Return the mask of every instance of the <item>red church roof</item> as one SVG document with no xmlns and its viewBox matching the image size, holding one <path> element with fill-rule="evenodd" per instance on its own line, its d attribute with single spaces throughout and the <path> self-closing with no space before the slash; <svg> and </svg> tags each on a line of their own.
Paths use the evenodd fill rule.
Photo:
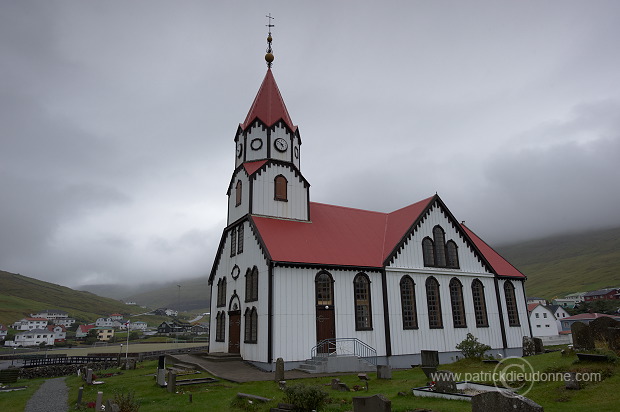
<svg viewBox="0 0 620 412">
<path fill-rule="evenodd" d="M 421 215 L 437 197 L 433 196 L 390 213 L 383 213 L 310 202 L 310 210 L 311 222 L 298 221 L 256 216 L 251 217 L 272 260 L 280 262 L 377 268 L 382 268 L 387 259 Z M 462 228 L 498 275 L 522 278 L 526 277 L 503 258 L 463 224 Z"/>
<path fill-rule="evenodd" d="M 476 234 L 463 224 L 461 226 L 474 243 L 477 248 L 483 255 L 498 275 L 502 276 L 511 277 L 525 278 L 525 275 L 518 270 L 507 261 L 498 253 L 485 242 L 476 235 Z"/>
<path fill-rule="evenodd" d="M 432 199 L 432 197 L 391 213 L 383 213 L 310 202 L 311 222 L 305 222 L 254 216 L 252 217 L 272 259 L 276 261 L 285 262 L 382 268 L 384 261 Z"/>
<path fill-rule="evenodd" d="M 247 172 L 248 176 L 251 176 L 267 162 L 267 160 L 258 160 L 260 161 L 248 162 L 243 164 L 243 166 Z"/>
<path fill-rule="evenodd" d="M 295 131 L 298 127 L 293 124 L 284 102 L 274 78 L 271 69 L 268 70 L 244 122 L 241 124 L 241 128 L 245 129 L 257 118 L 261 120 L 267 127 L 270 127 L 280 120 L 283 120 L 291 130 Z"/>
</svg>

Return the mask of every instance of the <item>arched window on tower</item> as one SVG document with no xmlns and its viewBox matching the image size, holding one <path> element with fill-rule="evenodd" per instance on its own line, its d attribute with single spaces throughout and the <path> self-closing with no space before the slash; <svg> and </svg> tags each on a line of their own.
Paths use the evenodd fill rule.
<svg viewBox="0 0 620 412">
<path fill-rule="evenodd" d="M 277 175 L 274 180 L 274 196 L 275 200 L 282 201 L 287 201 L 287 179 L 282 175 Z"/>
<path fill-rule="evenodd" d="M 415 296 L 415 285 L 410 276 L 403 276 L 400 282 L 401 302 L 402 309 L 403 329 L 418 329 L 417 314 L 417 310 Z"/>
<path fill-rule="evenodd" d="M 472 283 L 472 291 L 474 311 L 476 322 L 476 327 L 488 327 L 488 320 L 485 297 L 484 294 L 484 287 L 482 283 L 479 279 L 475 279 Z"/>
<path fill-rule="evenodd" d="M 437 280 L 433 277 L 429 277 L 426 281 L 426 291 L 429 325 L 430 329 L 439 328 L 443 328 L 443 323 L 442 319 L 441 306 L 439 284 Z"/>
<path fill-rule="evenodd" d="M 455 328 L 461 328 L 466 327 L 466 319 L 465 314 L 463 294 L 462 285 L 460 281 L 456 278 L 452 278 L 449 284 L 451 304 L 452 308 L 453 324 Z"/>
<path fill-rule="evenodd" d="M 507 281 L 504 283 L 504 287 L 505 299 L 506 303 L 509 326 L 520 326 L 517 305 L 516 301 L 515 288 L 511 281 Z"/>
<path fill-rule="evenodd" d="M 242 201 L 242 184 L 241 180 L 238 180 L 236 186 L 236 201 L 235 205 L 237 206 L 241 205 Z"/>
<path fill-rule="evenodd" d="M 371 314 L 370 281 L 367 275 L 363 273 L 359 273 L 354 279 L 355 314 L 355 320 L 356 330 L 371 330 L 372 328 Z"/>
</svg>

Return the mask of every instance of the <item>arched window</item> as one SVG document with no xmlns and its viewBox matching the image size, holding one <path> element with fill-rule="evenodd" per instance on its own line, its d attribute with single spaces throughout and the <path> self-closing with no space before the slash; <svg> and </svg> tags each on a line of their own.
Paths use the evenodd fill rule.
<svg viewBox="0 0 620 412">
<path fill-rule="evenodd" d="M 256 307 L 252 307 L 252 309 L 246 308 L 244 315 L 245 328 L 245 332 L 244 343 L 257 343 L 257 325 L 258 317 Z"/>
<path fill-rule="evenodd" d="M 446 267 L 446 253 L 445 238 L 445 234 L 443 230 L 440 226 L 435 226 L 433 229 L 433 234 L 435 250 L 435 265 L 439 267 Z"/>
<path fill-rule="evenodd" d="M 254 268 L 246 270 L 246 294 L 245 301 L 247 302 L 254 301 L 258 300 L 258 270 L 256 266 L 252 267 Z"/>
<path fill-rule="evenodd" d="M 244 225 L 245 224 L 241 223 L 238 228 L 238 236 L 237 253 L 240 254 L 243 252 L 244 242 Z"/>
<path fill-rule="evenodd" d="M 326 272 L 320 272 L 315 279 L 316 305 L 324 307 L 325 306 L 331 306 L 334 304 L 333 295 L 333 280 L 331 276 Z"/>
<path fill-rule="evenodd" d="M 354 279 L 355 314 L 355 318 L 356 330 L 372 330 L 371 312 L 370 281 L 367 275 L 363 273 L 359 273 Z"/>
<path fill-rule="evenodd" d="M 476 327 L 488 327 L 488 319 L 486 306 L 486 302 L 484 292 L 484 287 L 481 281 L 475 278 L 472 284 L 472 289 L 473 303 L 476 322 Z"/>
<path fill-rule="evenodd" d="M 459 269 L 458 250 L 456 243 L 451 240 L 446 243 L 447 261 L 447 266 L 448 268 L 452 268 Z"/>
<path fill-rule="evenodd" d="M 275 200 L 282 201 L 287 201 L 287 179 L 282 175 L 277 175 L 274 180 L 274 196 Z"/>
<path fill-rule="evenodd" d="M 400 282 L 401 303 L 402 311 L 403 329 L 418 329 L 417 314 L 417 310 L 415 296 L 415 285 L 410 276 L 403 276 Z"/>
<path fill-rule="evenodd" d="M 241 180 L 238 180 L 236 186 L 236 201 L 235 205 L 237 206 L 241 205 L 242 201 L 242 184 Z"/>
<path fill-rule="evenodd" d="M 226 278 L 222 278 L 218 281 L 217 298 L 217 307 L 224 307 L 226 304 L 226 287 L 227 285 Z"/>
<path fill-rule="evenodd" d="M 215 340 L 219 342 L 223 342 L 225 339 L 225 313 L 226 312 L 222 311 L 217 313 L 216 320 L 216 338 Z"/>
<path fill-rule="evenodd" d="M 433 277 L 429 277 L 426 281 L 426 290 L 428 313 L 429 322 L 429 326 L 431 329 L 436 328 L 443 328 L 443 323 L 442 318 L 440 297 L 439 284 L 437 280 Z"/>
<path fill-rule="evenodd" d="M 236 228 L 232 228 L 230 234 L 231 251 L 230 256 L 232 257 L 236 255 L 237 239 L 237 232 Z"/>
<path fill-rule="evenodd" d="M 435 266 L 435 258 L 433 241 L 428 237 L 427 237 L 422 240 L 423 254 L 424 266 Z"/>
<path fill-rule="evenodd" d="M 450 295 L 452 310 L 453 324 L 455 328 L 461 328 L 466 327 L 466 319 L 465 315 L 463 294 L 461 282 L 456 278 L 452 278 L 449 284 L 450 291 Z"/>
<path fill-rule="evenodd" d="M 504 283 L 504 287 L 505 299 L 506 303 L 509 326 L 520 326 L 517 305 L 516 301 L 515 288 L 511 281 L 507 281 Z"/>
</svg>

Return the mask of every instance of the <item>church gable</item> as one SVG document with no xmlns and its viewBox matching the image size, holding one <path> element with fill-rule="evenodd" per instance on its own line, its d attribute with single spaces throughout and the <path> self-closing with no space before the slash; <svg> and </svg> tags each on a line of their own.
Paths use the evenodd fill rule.
<svg viewBox="0 0 620 412">
<path fill-rule="evenodd" d="M 478 251 L 460 225 L 445 206 L 438 196 L 418 220 L 405 240 L 395 250 L 391 259 L 387 263 L 387 267 L 414 269 L 439 272 L 464 272 L 478 274 L 493 274 L 492 270 Z"/>
</svg>

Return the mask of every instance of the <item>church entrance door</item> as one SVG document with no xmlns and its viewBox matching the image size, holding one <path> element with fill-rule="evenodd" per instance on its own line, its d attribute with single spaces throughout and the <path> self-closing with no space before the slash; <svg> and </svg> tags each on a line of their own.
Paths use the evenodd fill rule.
<svg viewBox="0 0 620 412">
<path fill-rule="evenodd" d="M 334 280 L 328 272 L 323 271 L 318 273 L 315 279 L 316 313 L 316 326 L 317 344 L 325 340 L 336 338 L 335 328 L 334 291 Z M 330 353 L 335 351 L 335 342 L 331 341 L 318 347 L 318 353 Z"/>
<path fill-rule="evenodd" d="M 241 319 L 241 311 L 229 311 L 229 338 L 228 353 L 240 353 L 240 341 Z"/>
</svg>

